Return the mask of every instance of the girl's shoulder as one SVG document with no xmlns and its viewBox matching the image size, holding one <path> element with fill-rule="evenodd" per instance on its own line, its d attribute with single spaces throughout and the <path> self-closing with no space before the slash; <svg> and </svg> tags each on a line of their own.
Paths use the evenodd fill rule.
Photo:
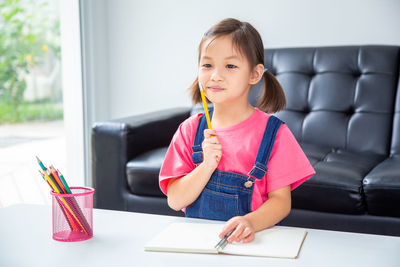
<svg viewBox="0 0 400 267">
<path fill-rule="evenodd" d="M 199 118 L 204 114 L 202 113 L 199 113 L 192 115 L 188 118 L 184 120 L 181 124 L 181 127 L 186 129 L 191 128 L 197 128 L 198 122 L 199 124 Z"/>
<path fill-rule="evenodd" d="M 196 132 L 199 121 L 199 119 L 203 113 L 200 113 L 192 115 L 186 119 L 180 124 L 178 129 L 176 135 L 179 135 L 186 139 L 190 139 L 188 141 L 190 142 L 195 133 Z"/>
<path fill-rule="evenodd" d="M 279 139 L 285 139 L 291 136 L 292 134 L 290 130 L 284 121 L 279 118 L 273 114 L 270 114 L 256 108 L 256 112 L 258 113 L 255 119 L 262 125 L 262 128 L 265 129 L 269 120 L 272 115 L 282 121 L 282 123 L 279 128 L 277 134 L 276 138 Z M 262 130 L 263 129 L 258 129 L 258 130 Z"/>
<path fill-rule="evenodd" d="M 269 119 L 272 115 L 273 116 L 279 120 L 282 121 L 282 125 L 281 126 L 285 125 L 285 122 L 283 121 L 277 116 L 276 115 L 267 113 L 257 108 L 255 108 L 255 113 L 256 111 L 258 115 L 257 117 L 258 121 L 261 117 L 265 122 L 266 125 L 266 123 Z"/>
</svg>

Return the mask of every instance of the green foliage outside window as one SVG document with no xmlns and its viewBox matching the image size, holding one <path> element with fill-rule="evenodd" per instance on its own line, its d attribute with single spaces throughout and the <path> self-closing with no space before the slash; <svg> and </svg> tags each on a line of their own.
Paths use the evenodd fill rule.
<svg viewBox="0 0 400 267">
<path fill-rule="evenodd" d="M 40 110 L 44 107 L 38 105 L 39 103 L 29 103 L 24 100 L 24 94 L 26 87 L 26 82 L 23 75 L 32 72 L 33 68 L 43 63 L 46 53 L 50 51 L 60 60 L 60 30 L 58 17 L 50 14 L 50 10 L 48 1 L 22 0 L 0 0 L 0 123 L 9 122 L 13 122 L 43 118 L 62 117 L 62 109 L 59 104 L 52 107 L 47 106 L 44 111 L 44 114 L 40 114 Z M 44 102 L 52 102 L 47 100 Z"/>
</svg>

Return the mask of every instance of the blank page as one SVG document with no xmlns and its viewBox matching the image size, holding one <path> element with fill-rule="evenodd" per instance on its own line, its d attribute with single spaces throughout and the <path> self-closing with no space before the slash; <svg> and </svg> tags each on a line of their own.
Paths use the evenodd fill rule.
<svg viewBox="0 0 400 267">
<path fill-rule="evenodd" d="M 277 226 L 267 229 L 256 233 L 255 238 L 251 243 L 236 243 L 228 244 L 221 252 L 223 253 L 239 255 L 260 256 L 286 258 L 296 258 L 298 255 L 304 239 L 306 235 L 306 230 L 299 228 Z"/>
<path fill-rule="evenodd" d="M 149 242 L 145 245 L 145 250 L 150 251 L 182 252 L 207 253 L 218 253 L 214 246 L 220 241 L 218 236 L 224 226 L 221 224 L 211 224 L 189 223 L 172 223 L 164 230 Z"/>
</svg>

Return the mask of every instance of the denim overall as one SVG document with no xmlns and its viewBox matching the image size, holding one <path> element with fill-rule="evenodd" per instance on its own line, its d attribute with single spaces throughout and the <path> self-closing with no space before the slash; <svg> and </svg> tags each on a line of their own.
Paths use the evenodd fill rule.
<svg viewBox="0 0 400 267">
<path fill-rule="evenodd" d="M 265 129 L 261 144 L 259 148 L 253 169 L 246 175 L 238 173 L 223 171 L 216 169 L 213 173 L 204 189 L 197 199 L 190 205 L 186 208 L 185 217 L 191 217 L 218 220 L 222 220 L 226 221 L 235 216 L 243 216 L 251 211 L 252 195 L 256 179 L 263 179 L 267 170 L 267 166 L 275 140 L 277 131 L 283 122 L 276 117 L 270 116 Z M 206 128 L 206 118 L 203 113 L 199 120 L 194 143 L 192 157 L 193 162 L 196 166 L 203 161 L 202 149 L 201 145 L 204 139 L 204 131 Z M 212 108 L 209 115 L 212 116 Z"/>
</svg>

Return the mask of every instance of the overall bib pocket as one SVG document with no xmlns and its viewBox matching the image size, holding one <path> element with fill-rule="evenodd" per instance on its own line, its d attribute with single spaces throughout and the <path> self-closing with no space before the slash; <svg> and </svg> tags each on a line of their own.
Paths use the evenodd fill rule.
<svg viewBox="0 0 400 267">
<path fill-rule="evenodd" d="M 229 194 L 221 192 L 211 190 L 205 187 L 201 195 L 200 206 L 200 217 L 206 217 L 210 219 L 218 220 L 222 220 L 226 221 L 235 216 L 239 216 L 239 196 L 236 194 Z"/>
</svg>

